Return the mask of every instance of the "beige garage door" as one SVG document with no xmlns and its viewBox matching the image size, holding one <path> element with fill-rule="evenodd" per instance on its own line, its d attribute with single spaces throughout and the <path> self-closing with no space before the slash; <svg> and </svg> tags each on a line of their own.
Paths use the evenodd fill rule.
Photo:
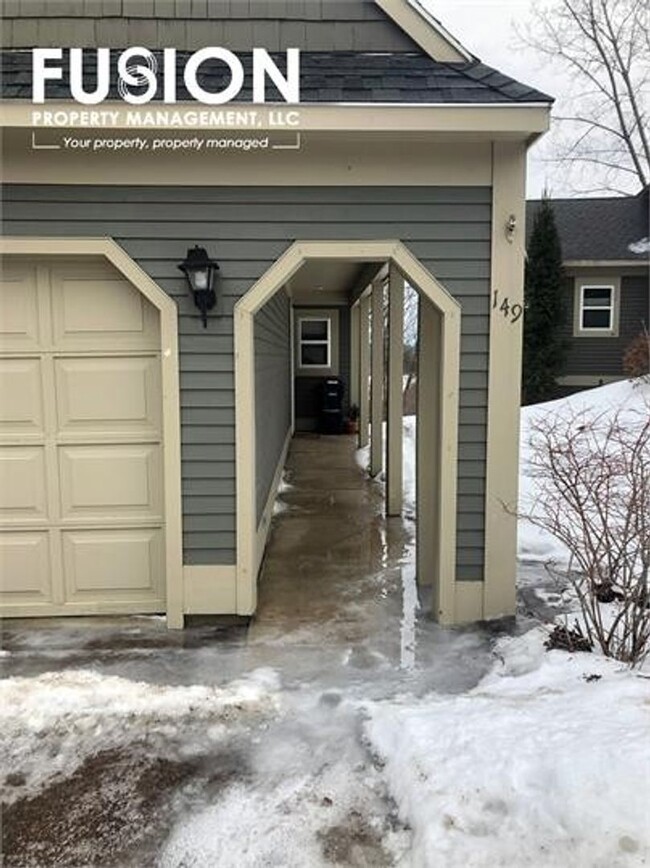
<svg viewBox="0 0 650 868">
<path fill-rule="evenodd" d="M 165 611 L 164 537 L 159 313 L 119 272 L 101 261 L 39 261 L 8 257 L 4 259 L 0 297 L 0 609 L 3 615 L 42 615 Z"/>
</svg>

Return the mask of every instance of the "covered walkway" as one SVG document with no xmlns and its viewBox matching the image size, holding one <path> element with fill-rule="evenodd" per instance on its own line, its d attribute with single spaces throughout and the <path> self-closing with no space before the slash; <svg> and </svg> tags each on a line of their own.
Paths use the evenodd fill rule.
<svg viewBox="0 0 650 868">
<path fill-rule="evenodd" d="M 278 499 L 271 535 L 260 577 L 258 610 L 251 629 L 257 638 L 269 631 L 291 631 L 316 627 L 319 640 L 348 647 L 353 643 L 366 643 L 371 637 L 382 645 L 382 653 L 394 658 L 408 652 L 409 637 L 394 628 L 401 614 L 414 625 L 416 602 L 415 580 L 413 566 L 414 526 L 400 517 L 387 519 L 383 514 L 383 494 L 380 485 L 367 477 L 356 462 L 356 436 L 321 436 L 312 434 L 293 437 L 287 462 L 284 483 Z M 402 623 L 402 632 L 409 633 L 409 624 Z"/>
</svg>

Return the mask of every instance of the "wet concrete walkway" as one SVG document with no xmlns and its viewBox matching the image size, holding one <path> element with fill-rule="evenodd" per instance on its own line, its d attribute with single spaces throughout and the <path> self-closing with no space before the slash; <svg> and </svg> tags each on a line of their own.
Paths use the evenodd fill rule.
<svg viewBox="0 0 650 868">
<path fill-rule="evenodd" d="M 358 465 L 355 436 L 298 435 L 292 441 L 259 581 L 258 611 L 250 623 L 230 623 L 223 619 L 190 619 L 184 631 L 167 631 L 164 617 L 145 616 L 16 620 L 5 622 L 2 640 L 7 655 L 0 662 L 5 675 L 29 676 L 51 671 L 88 666 L 103 673 L 164 684 L 222 684 L 260 666 L 276 667 L 285 683 L 352 688 L 369 696 L 368 674 L 374 669 L 372 695 L 381 696 L 406 687 L 419 693 L 432 689 L 458 691 L 475 684 L 487 665 L 490 634 L 472 627 L 454 630 L 441 630 L 419 606 L 414 570 L 415 522 L 408 518 L 385 518 L 382 484 L 369 478 Z"/>
<path fill-rule="evenodd" d="M 297 435 L 292 442 L 271 535 L 260 577 L 258 611 L 250 632 L 257 641 L 278 628 L 284 631 L 316 629 L 323 640 L 339 645 L 365 641 L 370 635 L 381 635 L 392 619 L 394 632 L 403 576 L 412 549 L 413 529 L 400 519 L 386 520 L 383 515 L 383 495 L 381 486 L 368 478 L 357 464 L 354 436 Z"/>
</svg>

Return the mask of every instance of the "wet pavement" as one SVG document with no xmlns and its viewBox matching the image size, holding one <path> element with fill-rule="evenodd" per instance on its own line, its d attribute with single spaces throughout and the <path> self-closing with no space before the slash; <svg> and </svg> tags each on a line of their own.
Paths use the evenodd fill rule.
<svg viewBox="0 0 650 868">
<path fill-rule="evenodd" d="M 358 686 L 364 697 L 373 692 L 367 674 L 374 671 L 382 675 L 379 695 L 385 697 L 393 689 L 462 691 L 476 683 L 488 664 L 492 629 L 478 630 L 474 627 L 446 630 L 438 627 L 419 604 L 414 571 L 415 524 L 409 519 L 383 517 L 383 486 L 371 480 L 357 467 L 354 437 L 302 436 L 293 438 L 260 577 L 258 611 L 250 622 L 238 619 L 190 619 L 185 631 L 168 631 L 163 617 L 79 618 L 6 621 L 1 646 L 10 653 L 0 661 L 4 674 L 26 676 L 69 668 L 90 667 L 96 671 L 163 684 L 221 684 L 261 665 L 277 668 L 286 684 Z"/>
<path fill-rule="evenodd" d="M 141 617 L 5 622 L 2 640 L 4 677 L 23 677 L 26 691 L 41 678 L 71 678 L 79 670 L 167 689 L 190 685 L 225 686 L 258 670 L 274 670 L 280 682 L 275 712 L 221 722 L 206 735 L 206 721 L 189 712 L 167 719 L 127 715 L 122 733 L 107 725 L 106 712 L 84 719 L 83 739 L 67 719 L 57 729 L 35 728 L 34 743 L 51 758 L 53 772 L 36 784 L 20 767 L 16 740 L 2 748 L 13 752 L 10 777 L 5 779 L 3 846 L 5 866 L 92 865 L 247 866 L 394 865 L 408 848 L 410 832 L 401 826 L 385 791 L 380 768 L 362 738 L 363 703 L 395 697 L 464 691 L 476 684 L 492 663 L 491 644 L 503 625 L 441 630 L 419 606 L 414 573 L 414 525 L 409 519 L 383 517 L 382 486 L 368 479 L 356 464 L 353 438 L 305 436 L 293 439 L 260 580 L 258 615 L 249 623 L 205 619 L 191 623 L 184 632 L 168 632 L 163 618 Z M 56 756 L 75 756 L 75 739 L 88 745 L 88 729 L 98 737 L 63 770 L 56 768 Z M 262 837 L 242 835 L 251 825 Z"/>
</svg>

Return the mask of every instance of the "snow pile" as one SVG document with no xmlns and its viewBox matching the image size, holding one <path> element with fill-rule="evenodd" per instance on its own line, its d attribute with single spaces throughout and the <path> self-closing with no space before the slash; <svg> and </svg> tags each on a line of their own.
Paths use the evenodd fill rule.
<svg viewBox="0 0 650 868">
<path fill-rule="evenodd" d="M 6 774 L 19 774 L 25 778 L 27 788 L 32 791 L 59 774 L 68 775 L 90 755 L 102 750 L 142 739 L 152 742 L 173 738 L 182 730 L 188 753 L 200 748 L 200 741 L 217 742 L 234 726 L 250 723 L 275 711 L 277 707 L 278 678 L 273 671 L 261 669 L 224 688 L 201 686 L 168 686 L 137 682 L 84 670 L 69 670 L 45 674 L 32 678 L 15 677 L 0 681 L 0 765 Z M 21 795 L 17 787 L 13 795 Z"/>
<path fill-rule="evenodd" d="M 519 513 L 534 513 L 537 490 L 536 482 L 529 472 L 531 428 L 534 424 L 548 414 L 569 417 L 574 414 L 584 412 L 593 418 L 600 415 L 612 416 L 620 409 L 623 413 L 623 420 L 630 427 L 637 426 L 644 420 L 650 401 L 650 383 L 623 381 L 606 386 L 581 392 L 567 398 L 522 408 L 521 421 L 520 488 Z M 568 563 L 568 552 L 564 546 L 547 533 L 521 518 L 518 529 L 519 555 L 523 560 L 542 561 L 554 560 L 560 565 Z M 416 510 L 416 416 L 408 416 L 403 418 L 403 470 L 405 515 L 414 518 Z M 366 471 L 369 461 L 369 447 L 357 451 L 357 464 Z"/>
<path fill-rule="evenodd" d="M 530 475 L 529 463 L 531 458 L 530 438 L 533 426 L 548 415 L 569 419 L 579 413 L 585 413 L 587 418 L 602 417 L 605 423 L 620 411 L 622 422 L 631 430 L 644 423 L 650 404 L 650 384 L 627 380 L 578 393 L 567 398 L 523 408 L 521 416 L 520 481 L 519 510 L 520 514 L 534 514 L 538 493 L 537 480 Z M 518 530 L 518 550 L 520 558 L 533 561 L 544 561 L 553 560 L 562 565 L 568 564 L 569 555 L 566 547 L 549 534 L 533 525 L 524 518 L 520 518 Z"/>
<path fill-rule="evenodd" d="M 403 490 L 405 515 L 411 518 L 415 517 L 416 489 L 416 416 L 403 416 Z M 369 445 L 356 451 L 356 463 L 364 472 L 368 470 L 370 454 Z M 384 455 L 384 466 L 381 473 L 377 478 L 382 483 L 385 477 L 385 453 Z M 387 429 L 385 421 L 383 427 L 384 444 L 386 443 Z"/>
<path fill-rule="evenodd" d="M 156 863 L 162 868 L 263 868 L 270 865 L 285 868 L 318 868 L 334 864 L 373 865 L 395 864 L 389 853 L 398 858 L 410 844 L 409 834 L 393 827 L 395 822 L 388 815 L 384 780 L 358 738 L 358 706 L 336 690 L 317 694 L 301 691 L 287 698 L 286 712 L 256 737 L 246 756 L 248 766 L 244 776 L 176 825 Z"/>
<path fill-rule="evenodd" d="M 506 866 L 617 868 L 645 864 L 650 857 L 650 682 L 601 657 L 544 651 L 542 629 L 515 639 L 500 640 L 496 647 L 503 660 L 475 689 L 461 696 L 429 696 L 415 703 L 370 705 L 366 731 L 373 748 L 385 762 L 385 773 L 390 793 L 398 804 L 401 819 L 413 827 L 412 865 L 475 868 Z"/>
<path fill-rule="evenodd" d="M 403 424 L 403 474 L 405 513 L 413 518 L 416 513 L 416 416 L 404 417 Z"/>
</svg>

